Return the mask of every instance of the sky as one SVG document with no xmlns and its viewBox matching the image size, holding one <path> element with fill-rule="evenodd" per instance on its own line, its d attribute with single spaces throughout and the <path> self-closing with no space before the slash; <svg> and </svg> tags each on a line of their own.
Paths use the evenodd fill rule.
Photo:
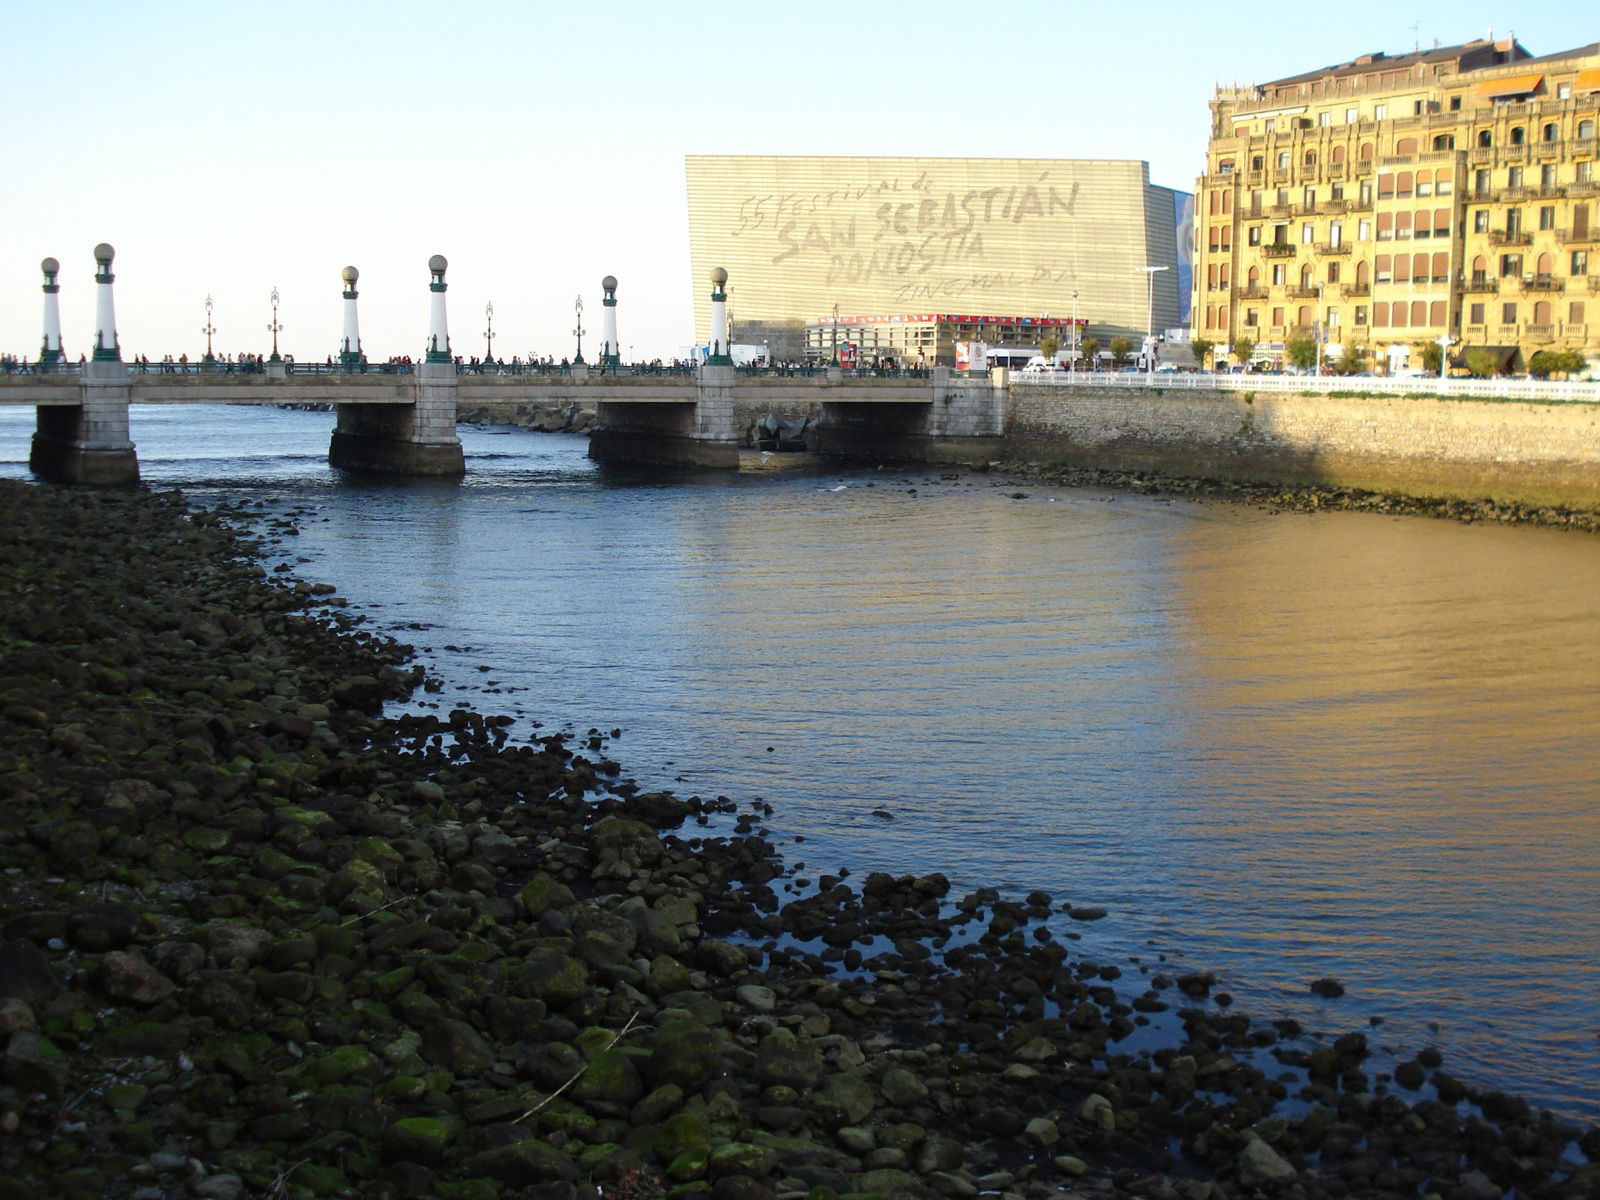
<svg viewBox="0 0 1600 1200">
<path fill-rule="evenodd" d="M 1234 9 L 1192 3 L 1036 4 L 990 19 L 985 5 L 944 0 L 821 0 L 798 4 L 614 1 L 606 3 L 368 0 L 187 3 L 158 0 L 0 0 L 6 68 L 0 80 L 0 352 L 36 357 L 42 334 L 41 258 L 59 258 L 63 342 L 70 357 L 93 348 L 95 244 L 113 244 L 117 325 L 124 356 L 204 353 L 205 298 L 212 297 L 216 353 L 270 352 L 271 291 L 279 290 L 280 350 L 305 361 L 336 353 L 342 330 L 340 270 L 358 267 L 362 342 L 370 360 L 421 353 L 428 331 L 428 256 L 446 255 L 451 346 L 458 355 L 484 354 L 485 307 L 492 302 L 495 356 L 571 356 L 580 295 L 588 356 L 599 346 L 601 278 L 618 277 L 619 342 L 629 359 L 672 358 L 692 341 L 694 280 L 689 271 L 684 155 L 729 154 L 1147 159 L 1152 183 L 1190 191 L 1202 166 L 1212 89 L 1287 76 L 1363 55 L 1512 34 L 1536 56 L 1600 39 L 1600 18 L 1581 20 L 1582 6 L 1536 0 L 1514 6 L 1465 0 L 1354 0 L 1304 20 L 1291 5 Z"/>
</svg>

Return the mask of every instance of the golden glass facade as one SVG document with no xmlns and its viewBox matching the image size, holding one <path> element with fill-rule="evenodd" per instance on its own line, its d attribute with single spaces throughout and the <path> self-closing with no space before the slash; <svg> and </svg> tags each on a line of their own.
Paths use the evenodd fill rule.
<svg viewBox="0 0 1600 1200">
<path fill-rule="evenodd" d="M 1188 195 L 1149 184 L 1147 163 L 1136 161 L 830 157 L 687 156 L 686 171 L 697 341 L 710 339 L 710 271 L 719 266 L 729 271 L 729 319 L 736 329 L 745 321 L 792 323 L 797 330 L 835 313 L 969 313 L 1070 318 L 1075 307 L 1093 335 L 1142 337 L 1149 319 L 1157 332 L 1180 323 L 1187 291 Z M 1162 266 L 1151 290 L 1146 266 Z"/>
<path fill-rule="evenodd" d="M 1295 335 L 1323 335 L 1326 342 L 1361 347 L 1380 365 L 1418 365 L 1421 348 L 1449 336 L 1457 361 L 1472 347 L 1489 347 L 1502 367 L 1514 367 L 1542 348 L 1600 354 L 1600 193 L 1595 162 L 1600 111 L 1600 44 L 1537 58 L 1508 40 L 1474 42 L 1389 58 L 1380 54 L 1256 87 L 1219 89 L 1212 101 L 1213 131 L 1196 197 L 1193 335 L 1227 346 L 1249 339 L 1260 357 L 1274 357 Z"/>
</svg>

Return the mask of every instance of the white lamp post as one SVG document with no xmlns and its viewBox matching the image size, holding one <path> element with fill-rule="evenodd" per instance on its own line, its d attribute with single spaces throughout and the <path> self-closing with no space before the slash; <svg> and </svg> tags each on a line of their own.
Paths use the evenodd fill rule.
<svg viewBox="0 0 1600 1200">
<path fill-rule="evenodd" d="M 1170 269 L 1165 265 L 1148 265 L 1140 269 L 1147 273 L 1147 331 L 1145 355 L 1147 366 L 1147 382 L 1153 382 L 1154 357 L 1153 314 L 1153 274 Z"/>
<path fill-rule="evenodd" d="M 1071 369 L 1076 370 L 1081 352 L 1081 340 L 1079 332 L 1077 315 L 1078 311 L 1077 304 L 1079 296 L 1079 291 L 1075 288 L 1071 294 L 1073 303 L 1072 316 L 1072 327 L 1071 346 L 1072 350 L 1071 363 Z"/>
<path fill-rule="evenodd" d="M 1447 359 L 1448 349 L 1455 339 L 1449 333 L 1441 334 L 1437 341 L 1441 350 L 1440 379 L 1443 380 L 1447 378 L 1448 363 Z"/>
</svg>

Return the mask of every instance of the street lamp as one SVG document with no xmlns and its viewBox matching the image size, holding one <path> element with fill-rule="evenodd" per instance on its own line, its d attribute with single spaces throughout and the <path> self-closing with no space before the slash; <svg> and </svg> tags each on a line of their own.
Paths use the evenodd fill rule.
<svg viewBox="0 0 1600 1200">
<path fill-rule="evenodd" d="M 832 308 L 832 365 L 838 365 L 838 332 L 839 306 L 836 302 Z"/>
<path fill-rule="evenodd" d="M 1444 381 L 1447 377 L 1448 363 L 1448 349 L 1456 340 L 1448 333 L 1443 333 L 1437 340 L 1441 350 L 1440 379 Z"/>
<path fill-rule="evenodd" d="M 493 308 L 492 301 L 486 304 L 486 329 L 484 334 L 486 342 L 485 364 L 492 362 L 492 341 L 495 335 L 492 329 Z"/>
<path fill-rule="evenodd" d="M 1324 285 L 1319 282 L 1317 288 L 1317 318 L 1314 324 L 1315 347 L 1316 351 L 1315 373 L 1318 378 L 1322 377 L 1324 346 L 1326 329 L 1324 324 L 1326 315 L 1323 307 Z"/>
<path fill-rule="evenodd" d="M 273 337 L 271 362 L 281 362 L 278 346 L 277 335 L 283 328 L 278 320 L 278 312 L 280 297 L 278 289 L 274 287 L 271 293 L 270 299 L 273 312 L 272 320 L 268 327 Z"/>
<path fill-rule="evenodd" d="M 1147 273 L 1147 332 L 1145 350 L 1147 369 L 1147 382 L 1153 382 L 1154 358 L 1153 311 L 1153 274 L 1170 269 L 1165 265 L 1148 265 L 1140 269 Z"/>
<path fill-rule="evenodd" d="M 1070 369 L 1076 370 L 1081 351 L 1081 342 L 1077 318 L 1078 312 L 1077 304 L 1079 296 L 1079 291 L 1075 288 L 1071 294 L 1073 303 L 1072 316 L 1072 327 L 1071 346 L 1072 352 Z"/>
<path fill-rule="evenodd" d="M 212 337 L 216 331 L 212 323 L 213 305 L 213 298 L 208 294 L 204 305 L 206 312 L 206 325 L 202 331 L 207 337 L 207 346 L 204 361 L 208 366 L 215 362 L 212 346 Z"/>
<path fill-rule="evenodd" d="M 573 332 L 577 339 L 577 352 L 574 360 L 575 364 L 584 364 L 581 348 L 581 340 L 586 331 L 582 324 L 582 316 L 583 302 L 580 294 L 576 297 L 575 305 L 576 323 Z"/>
</svg>

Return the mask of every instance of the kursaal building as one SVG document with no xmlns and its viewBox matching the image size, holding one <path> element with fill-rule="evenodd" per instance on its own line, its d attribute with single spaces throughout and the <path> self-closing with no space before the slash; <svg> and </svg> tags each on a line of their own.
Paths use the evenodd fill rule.
<svg viewBox="0 0 1600 1200">
<path fill-rule="evenodd" d="M 1149 183 L 1147 162 L 1118 160 L 726 156 L 685 157 L 697 341 L 711 340 L 711 299 L 705 281 L 716 266 L 728 270 L 727 308 L 734 341 L 768 342 L 777 357 L 801 357 L 805 329 L 853 314 L 870 314 L 885 327 L 910 317 L 945 328 L 944 346 L 966 326 L 977 337 L 983 328 L 1029 328 L 1040 318 L 1078 322 L 1103 343 L 1124 335 L 1137 346 L 1150 327 L 1158 333 L 1187 323 L 1191 196 Z"/>
</svg>

